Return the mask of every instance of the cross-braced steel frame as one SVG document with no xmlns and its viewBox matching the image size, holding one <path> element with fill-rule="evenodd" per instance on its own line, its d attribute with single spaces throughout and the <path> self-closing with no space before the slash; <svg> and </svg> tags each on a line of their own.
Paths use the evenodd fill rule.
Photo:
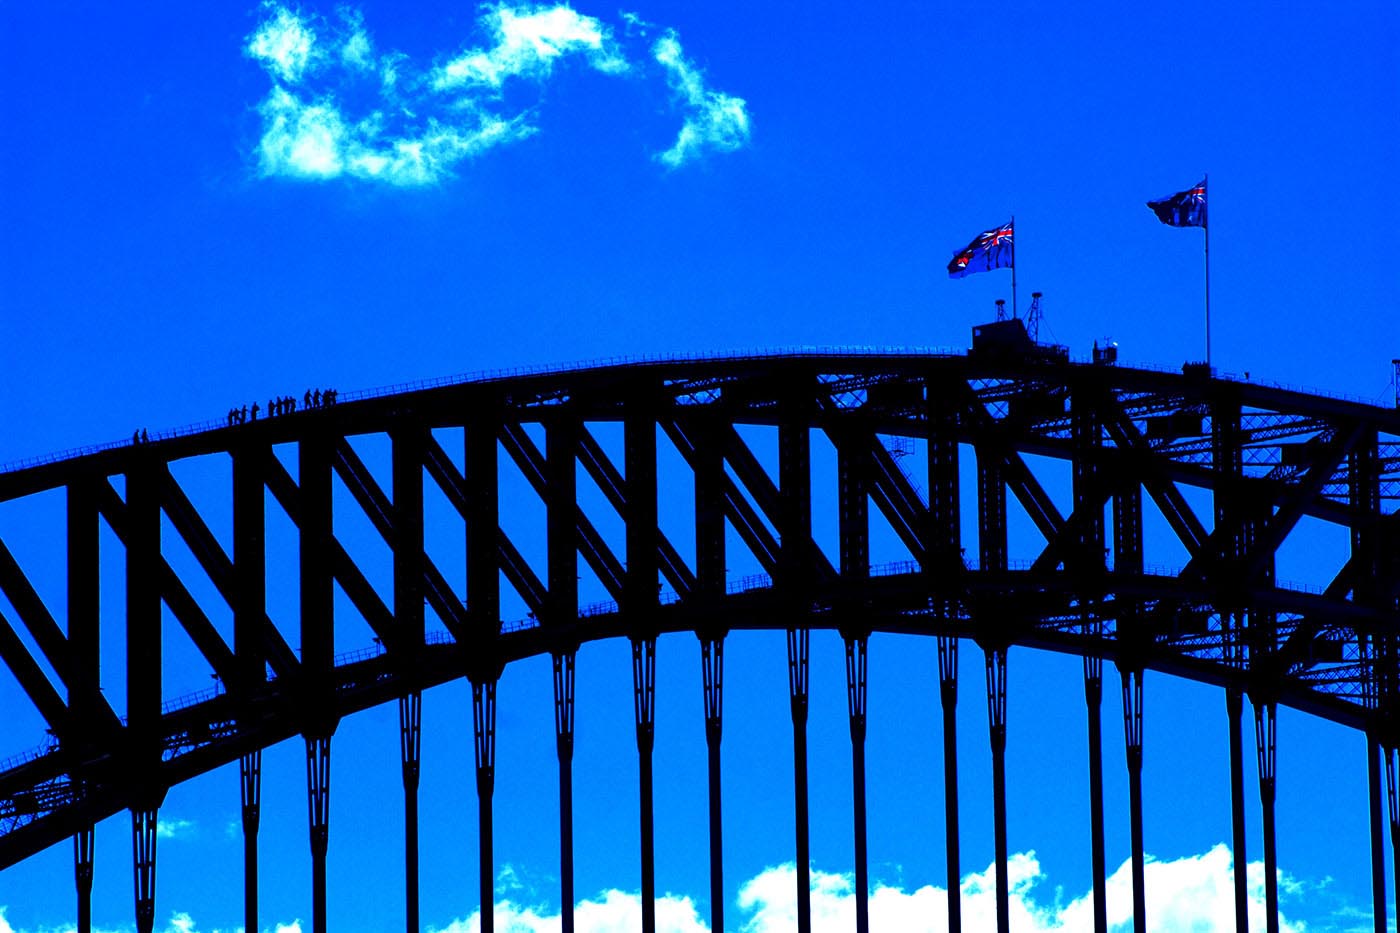
<svg viewBox="0 0 1400 933">
<path fill-rule="evenodd" d="M 169 786 L 239 761 L 245 850 L 246 926 L 256 930 L 261 748 L 293 736 L 305 737 L 315 930 L 324 931 L 332 738 L 341 717 L 394 698 L 399 702 L 406 825 L 407 929 L 419 929 L 417 815 L 423 690 L 457 677 L 471 682 L 480 829 L 482 928 L 491 929 L 496 686 L 505 664 L 527 656 L 551 654 L 559 771 L 562 929 L 573 930 L 573 773 L 575 652 L 585 640 L 630 639 L 640 786 L 643 930 L 656 927 L 652 766 L 657 636 L 692 631 L 700 643 L 709 783 L 712 926 L 723 930 L 721 752 L 724 643 L 731 629 L 785 629 L 792 717 L 798 930 L 810 930 L 806 729 L 810 630 L 833 629 L 844 638 L 853 769 L 857 930 L 868 930 L 864 755 L 868 639 L 882 632 L 933 636 L 943 724 L 949 929 L 961 929 L 956 717 L 959 644 L 971 642 L 984 652 L 993 772 L 998 928 L 1007 930 L 1006 751 L 1011 647 L 1031 646 L 1084 656 L 1095 927 L 1106 929 L 1101 707 L 1106 660 L 1122 681 L 1135 929 L 1146 929 L 1142 809 L 1143 681 L 1150 671 L 1223 687 L 1229 730 L 1238 928 L 1246 929 L 1243 699 L 1254 707 L 1269 929 L 1278 925 L 1274 812 L 1277 705 L 1283 704 L 1360 729 L 1366 738 L 1377 931 L 1385 928 L 1384 818 L 1399 843 L 1397 627 L 1400 592 L 1400 417 L 1392 410 L 1226 380 L 1031 357 L 808 354 L 627 365 L 475 381 L 391 394 L 0 473 L 0 502 L 62 489 L 66 504 L 67 618 L 52 613 L 0 535 L 0 589 L 15 618 L 0 614 L 0 656 L 58 742 L 0 774 L 0 868 L 72 837 L 80 930 L 89 928 L 94 823 L 124 809 L 132 814 L 137 929 L 153 927 L 158 809 Z M 99 538 L 106 527 L 125 556 L 125 716 L 100 691 Z M 1307 518 L 1347 529 L 1351 549 L 1336 575 L 1318 591 L 1277 581 L 1274 557 Z M 177 619 L 225 689 L 196 703 L 162 702 L 162 607 Z M 543 577 L 502 528 L 501 458 L 512 461 L 543 503 L 548 524 Z M 393 597 L 386 603 L 335 534 L 332 503 L 339 482 L 392 552 Z M 280 626 L 269 616 L 266 510 L 274 502 L 298 529 L 299 612 Z M 232 542 L 222 543 L 173 475 L 171 463 L 189 458 L 231 459 Z M 836 449 L 839 553 L 834 563 L 813 540 L 812 438 L 820 434 Z M 232 644 L 222 636 L 162 551 L 167 528 L 183 542 L 233 614 Z M 429 482 L 452 506 L 465 544 L 465 567 L 439 568 L 425 549 L 424 488 Z M 338 658 L 334 650 L 336 586 L 374 631 L 382 650 Z M 1144 502 L 1151 502 L 1189 558 L 1169 571 L 1145 564 Z M 693 498 L 693 562 L 659 527 L 661 480 L 668 495 Z M 1008 559 L 1007 506 L 1014 499 L 1043 539 L 1037 558 L 1019 564 Z M 602 535 L 577 492 L 582 472 L 626 526 L 621 543 Z M 909 552 L 905 563 L 871 566 L 872 505 Z M 393 453 L 388 491 L 351 445 L 355 435 L 386 435 Z M 1069 463 L 1068 515 L 1032 464 L 1040 457 Z M 581 611 L 576 566 L 581 556 L 614 602 Z M 763 574 L 739 583 L 727 576 L 726 540 L 741 542 Z M 777 429 L 776 469 L 746 443 L 744 425 Z M 502 577 L 530 609 L 523 623 L 501 621 Z M 679 454 L 692 475 L 657 475 L 661 439 Z M 620 465 L 597 435 L 603 423 L 621 424 Z M 963 540 L 963 510 L 976 509 L 976 547 Z M 459 451 L 444 447 L 444 429 L 461 429 Z M 449 634 L 429 636 L 425 606 Z M 901 456 L 920 448 L 915 478 Z M 976 487 L 961 489 L 967 459 Z M 299 631 L 299 653 L 281 634 Z"/>
</svg>

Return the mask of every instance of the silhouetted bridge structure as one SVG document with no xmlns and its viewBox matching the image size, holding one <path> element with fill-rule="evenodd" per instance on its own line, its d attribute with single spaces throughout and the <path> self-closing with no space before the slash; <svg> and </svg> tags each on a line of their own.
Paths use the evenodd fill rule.
<svg viewBox="0 0 1400 933">
<path fill-rule="evenodd" d="M 466 676 L 473 693 L 483 929 L 492 929 L 492 817 L 497 677 L 513 659 L 552 655 L 559 778 L 563 930 L 573 930 L 572 773 L 575 653 L 583 641 L 630 639 L 640 768 L 641 890 L 645 931 L 655 929 L 652 794 L 654 664 L 657 635 L 692 631 L 700 638 L 708 758 L 713 929 L 723 930 L 720 757 L 724 639 L 730 629 L 785 629 L 794 742 L 798 929 L 810 930 L 806 723 L 809 630 L 836 629 L 845 643 L 853 775 L 857 930 L 868 929 L 864 759 L 867 640 L 876 632 L 920 634 L 936 639 L 943 717 L 949 929 L 960 930 L 956 654 L 967 641 L 984 651 L 992 760 L 999 928 L 1008 929 L 1005 745 L 1008 647 L 1029 646 L 1082 655 L 1087 710 L 1095 919 L 1106 930 L 1101 708 L 1105 661 L 1117 666 L 1124 698 L 1136 929 L 1145 929 L 1141 785 L 1143 672 L 1156 671 L 1223 687 L 1228 720 L 1238 929 L 1246 930 L 1243 707 L 1249 698 L 1255 725 L 1269 929 L 1278 929 L 1274 816 L 1275 708 L 1282 703 L 1365 732 L 1376 930 L 1386 928 L 1383 797 L 1388 797 L 1392 843 L 1400 837 L 1396 771 L 1400 570 L 1400 414 L 1371 405 L 1215 377 L 1199 365 L 1173 374 L 1032 355 L 803 354 L 643 363 L 476 380 L 343 401 L 330 407 L 104 449 L 0 473 L 0 502 L 60 489 L 66 498 L 67 594 L 66 619 L 56 618 L 1 541 L 0 587 L 18 619 L 0 618 L 0 655 L 57 741 L 0 773 L 0 868 L 73 838 L 80 931 L 89 929 L 94 823 L 125 809 L 132 813 L 137 930 L 153 929 L 157 811 L 167 788 L 235 760 L 241 762 L 247 929 L 256 929 L 261 749 L 295 735 L 305 736 L 313 866 L 313 929 L 324 931 L 331 737 L 340 718 L 393 699 L 399 703 L 406 810 L 407 930 L 418 930 L 417 794 L 422 690 Z M 108 704 L 99 686 L 99 540 L 104 526 L 125 556 L 125 717 Z M 1275 556 L 1306 517 L 1347 530 L 1350 556 L 1325 588 L 1293 588 L 1275 579 Z M 299 586 L 300 651 L 291 648 L 269 616 L 266 511 L 274 502 L 296 526 Z M 162 703 L 162 604 L 180 623 L 223 686 L 183 703 Z M 338 481 L 392 551 L 392 598 L 386 603 L 337 537 L 331 500 Z M 542 502 L 548 531 L 543 575 L 502 529 L 501 458 L 512 460 Z M 185 458 L 231 458 L 232 550 L 225 548 L 170 470 Z M 839 558 L 831 561 L 813 539 L 812 439 L 819 434 L 836 450 Z M 230 645 L 162 553 L 163 527 L 183 541 L 233 615 Z M 437 567 L 425 549 L 424 493 L 430 483 L 452 505 L 465 545 L 465 567 Z M 1143 496 L 1154 504 L 1189 558 L 1173 572 L 1144 564 Z M 374 631 L 379 648 L 337 657 L 333 610 L 337 585 Z M 694 559 L 688 564 L 658 522 L 659 478 L 669 495 L 693 499 Z M 1008 496 L 1016 499 L 1044 541 L 1034 561 L 1008 559 Z M 871 506 L 878 510 L 912 557 L 901 565 L 871 566 Z M 620 554 L 577 494 L 583 472 L 626 526 Z M 350 445 L 356 435 L 387 435 L 393 468 L 386 488 Z M 1072 508 L 1065 514 L 1031 464 L 1046 457 L 1069 464 Z M 735 587 L 727 576 L 726 538 L 741 542 L 763 574 Z M 577 567 L 581 556 L 614 602 L 581 611 Z M 750 424 L 777 430 L 776 470 L 744 440 Z M 530 610 L 524 623 L 502 624 L 502 577 Z M 673 445 L 690 474 L 658 477 L 658 442 Z M 620 463 L 596 436 L 602 423 L 622 435 Z M 961 539 L 965 511 L 976 511 L 976 545 Z M 1212 514 L 1197 513 L 1185 492 L 1204 489 Z M 428 630 L 426 606 L 448 634 Z"/>
</svg>

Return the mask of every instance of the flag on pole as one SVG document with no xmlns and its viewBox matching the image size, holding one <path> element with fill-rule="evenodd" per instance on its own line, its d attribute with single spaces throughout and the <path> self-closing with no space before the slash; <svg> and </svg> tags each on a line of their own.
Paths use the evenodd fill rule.
<svg viewBox="0 0 1400 933">
<path fill-rule="evenodd" d="M 1203 176 L 1201 182 L 1190 188 L 1164 198 L 1147 202 L 1147 206 L 1152 209 L 1162 223 L 1179 227 L 1202 227 L 1204 232 L 1205 302 L 1205 343 L 1207 368 L 1211 363 L 1209 233 L 1207 218 L 1207 186 L 1208 176 Z"/>
<path fill-rule="evenodd" d="M 1190 226 L 1207 227 L 1206 181 L 1203 179 L 1200 183 L 1187 190 L 1160 199 L 1147 202 L 1147 206 L 1152 209 L 1162 223 L 1180 227 Z"/>
<path fill-rule="evenodd" d="M 1014 268 L 1013 220 L 1004 225 L 981 233 L 966 247 L 955 254 L 947 266 L 950 278 L 960 278 L 973 273 L 1008 267 Z"/>
</svg>

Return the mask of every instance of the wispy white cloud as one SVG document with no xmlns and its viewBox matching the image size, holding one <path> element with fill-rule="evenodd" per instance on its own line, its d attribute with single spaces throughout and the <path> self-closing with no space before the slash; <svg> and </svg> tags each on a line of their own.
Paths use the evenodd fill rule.
<svg viewBox="0 0 1400 933">
<path fill-rule="evenodd" d="M 506 4 L 484 7 L 478 23 L 489 41 L 433 65 L 421 66 L 399 51 L 379 51 L 358 10 L 342 6 L 331 20 L 266 0 L 263 21 L 247 40 L 243 51 L 265 69 L 273 84 L 257 108 L 263 127 L 254 155 L 261 176 L 309 180 L 352 178 L 405 187 L 433 185 L 453 175 L 459 165 L 494 148 L 526 139 L 537 132 L 531 106 L 507 110 L 501 89 L 511 78 L 539 85 L 551 78 L 562 59 L 576 58 L 604 74 L 663 74 L 685 123 L 673 147 L 657 157 L 673 169 L 709 150 L 728 151 L 745 144 L 750 130 L 743 100 L 709 89 L 670 31 L 644 55 L 642 45 L 632 59 L 624 47 L 650 27 L 633 14 L 621 14 L 627 41 L 619 40 L 612 26 L 560 2 L 552 5 Z"/>
<path fill-rule="evenodd" d="M 316 35 L 307 22 L 287 8 L 273 4 L 267 4 L 271 16 L 249 37 L 246 47 L 247 54 L 261 62 L 271 72 L 283 81 L 297 83 L 310 63 L 316 46 Z"/>
<path fill-rule="evenodd" d="M 413 131 L 396 135 L 385 131 L 382 114 L 377 112 L 357 123 L 348 124 L 332 98 L 307 101 L 279 86 L 271 92 L 260 107 L 265 127 L 259 146 L 260 165 L 263 175 L 325 180 L 343 175 L 401 186 L 432 185 L 449 175 L 455 163 L 494 146 L 524 138 L 535 131 L 520 120 L 509 121 L 480 114 L 473 124 L 451 125 L 432 117 Z"/>
<path fill-rule="evenodd" d="M 652 46 L 653 57 L 666 70 L 668 82 L 682 104 L 685 120 L 673 146 L 656 157 L 666 165 L 676 168 L 710 150 L 725 152 L 736 150 L 748 142 L 750 135 L 750 123 L 745 100 L 707 87 L 701 74 L 685 56 L 675 31 L 668 31 Z"/>
<path fill-rule="evenodd" d="M 623 21 L 626 33 L 630 36 L 634 34 L 645 37 L 649 29 L 655 29 L 654 24 L 650 23 L 634 12 L 626 11 L 620 11 L 619 18 Z"/>
<path fill-rule="evenodd" d="M 197 828 L 195 821 L 175 818 L 160 818 L 157 823 L 157 838 L 172 840 L 189 838 L 195 834 Z"/>
<path fill-rule="evenodd" d="M 340 59 L 349 68 L 364 71 L 374 70 L 378 65 L 372 41 L 363 25 L 363 15 L 358 11 L 342 8 L 341 17 L 346 27 L 346 34 L 340 46 Z"/>
<path fill-rule="evenodd" d="M 346 136 L 346 129 L 338 109 L 329 101 L 317 104 L 305 102 L 282 87 L 275 87 L 259 108 L 264 120 L 264 132 L 259 148 L 264 175 L 284 174 L 296 177 L 334 177 L 343 171 L 344 161 L 340 153 Z"/>
<path fill-rule="evenodd" d="M 495 38 L 495 45 L 486 49 L 472 49 L 451 60 L 434 74 L 434 87 L 441 90 L 474 84 L 499 89 L 508 78 L 517 77 L 543 80 L 549 77 L 557 59 L 573 54 L 582 54 L 595 69 L 615 74 L 628 71 L 628 64 L 615 43 L 611 28 L 594 17 L 583 15 L 564 5 L 511 7 L 500 5 L 487 11 L 481 19 L 482 25 Z"/>
</svg>

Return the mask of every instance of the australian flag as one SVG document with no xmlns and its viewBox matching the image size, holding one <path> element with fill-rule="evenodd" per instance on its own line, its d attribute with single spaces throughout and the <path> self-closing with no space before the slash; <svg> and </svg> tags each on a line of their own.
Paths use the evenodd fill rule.
<svg viewBox="0 0 1400 933">
<path fill-rule="evenodd" d="M 1207 214 L 1206 181 L 1203 181 L 1189 189 L 1161 199 L 1147 202 L 1147 206 L 1152 209 L 1162 223 L 1173 226 L 1207 226 Z"/>
<path fill-rule="evenodd" d="M 960 278 L 972 273 L 996 269 L 1014 265 L 1013 221 L 1002 226 L 982 232 L 967 246 L 955 254 L 947 266 L 950 278 Z"/>
</svg>

